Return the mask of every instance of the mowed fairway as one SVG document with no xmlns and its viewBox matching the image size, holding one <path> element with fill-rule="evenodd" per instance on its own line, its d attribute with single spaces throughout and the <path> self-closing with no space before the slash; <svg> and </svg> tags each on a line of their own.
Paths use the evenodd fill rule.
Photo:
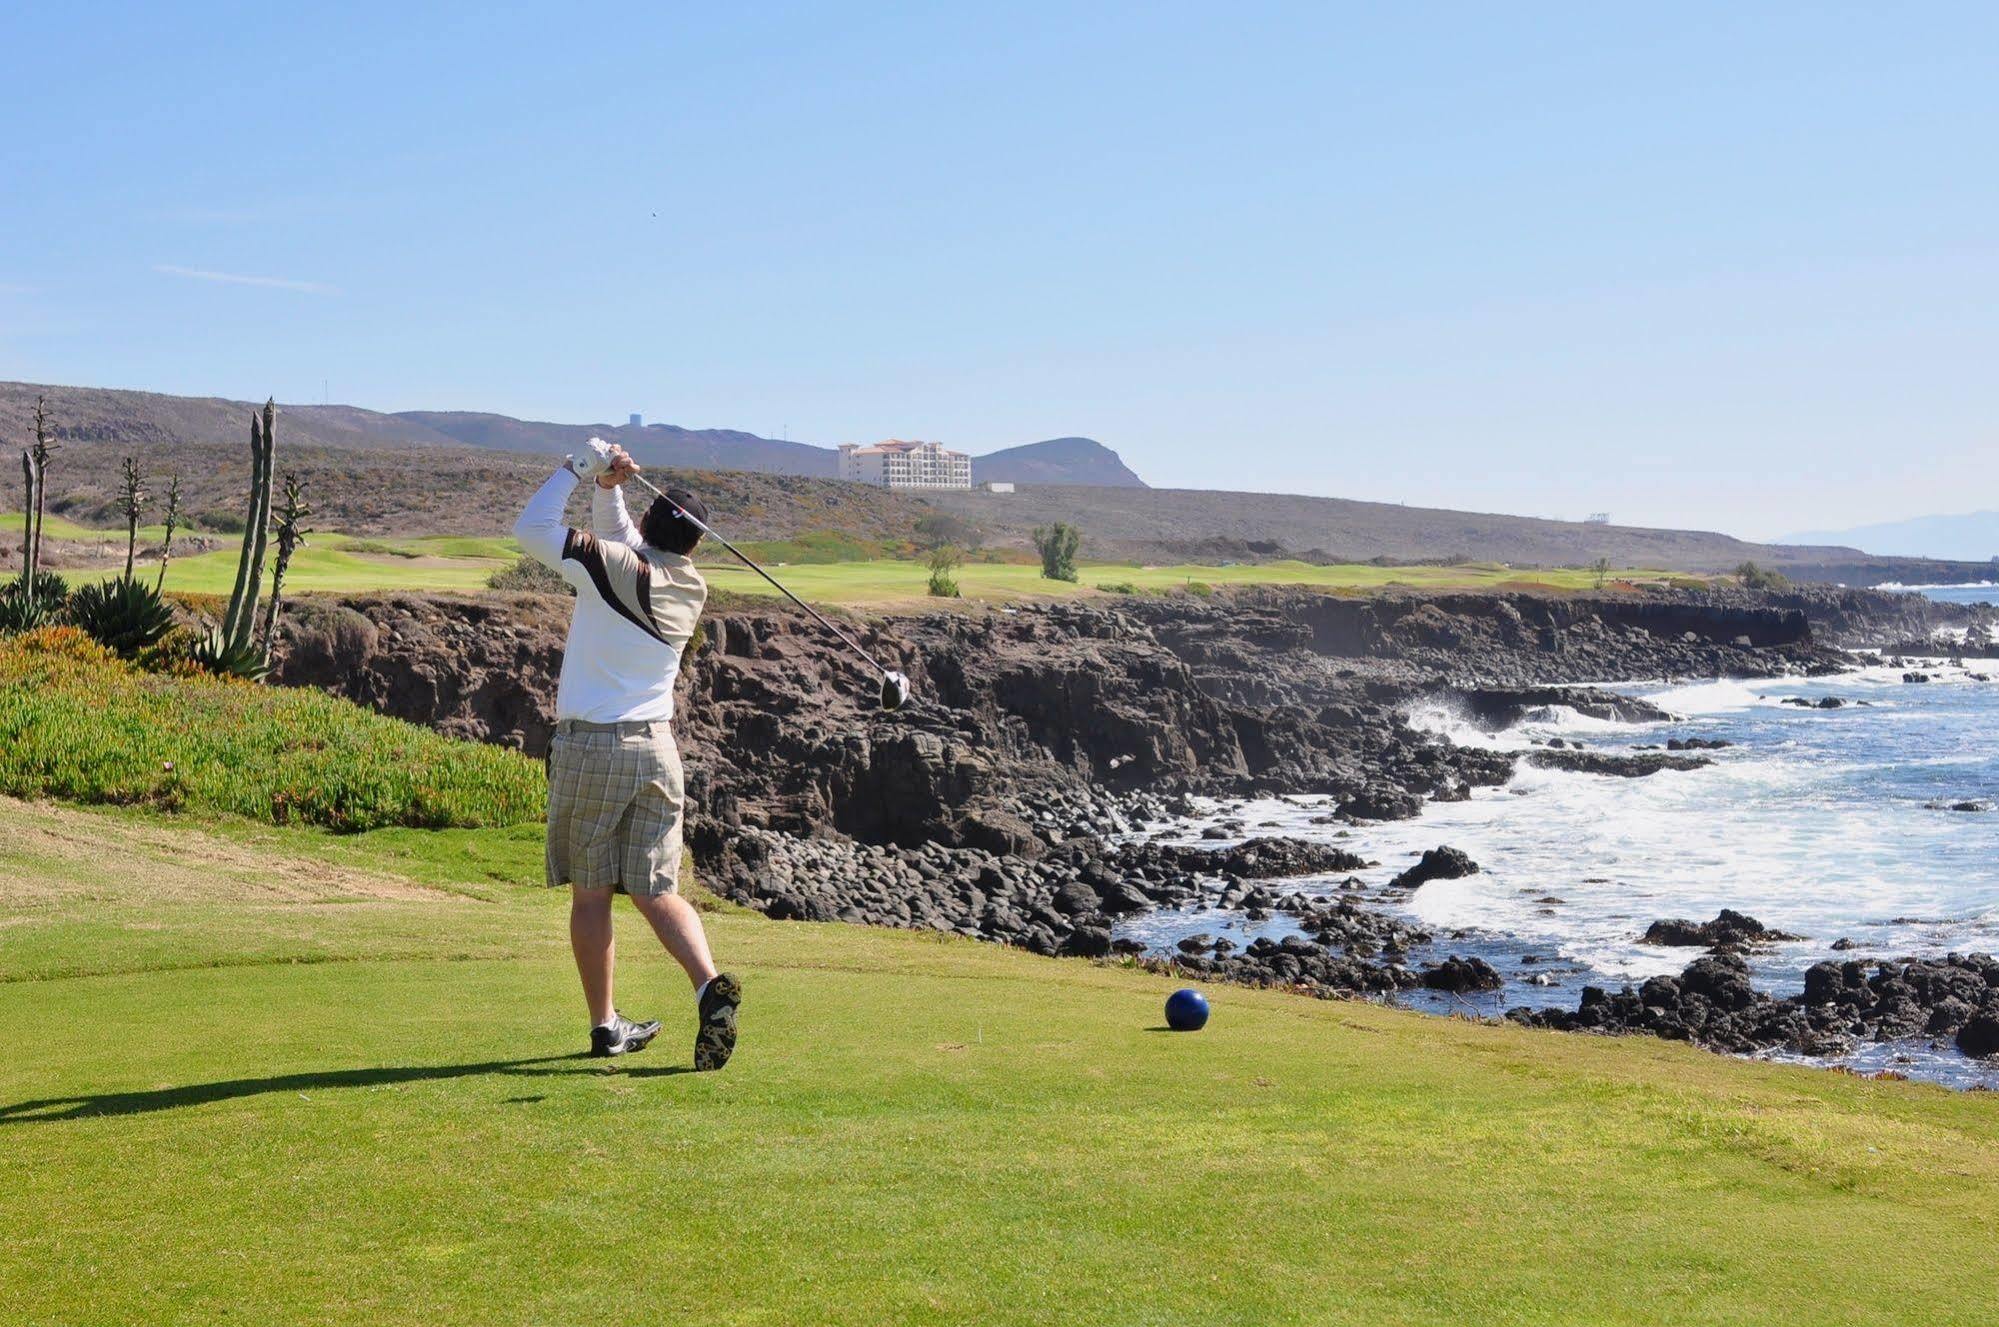
<svg viewBox="0 0 1999 1327">
<path fill-rule="evenodd" d="M 1288 561 L 1232 565 L 1084 563 L 1075 583 L 1044 578 L 1037 563 L 968 563 L 953 573 L 965 598 L 978 603 L 1135 592 L 1200 591 L 1224 586 L 1287 585 L 1361 592 L 1390 588 L 1586 590 L 1599 584 L 1595 572 L 1577 568 L 1523 569 L 1495 563 L 1466 563 L 1448 566 L 1384 566 L 1367 563 L 1326 565 Z M 519 557 L 519 547 L 509 538 L 476 536 L 363 539 L 333 532 L 311 535 L 287 571 L 288 592 L 354 593 L 387 590 L 473 591 L 484 588 L 490 576 Z M 921 559 L 878 558 L 854 561 L 766 563 L 779 579 L 808 601 L 861 607 L 906 608 L 940 603 L 928 594 L 929 570 Z M 229 594 L 240 554 L 233 540 L 207 552 L 172 559 L 165 589 L 190 594 Z M 48 536 L 99 543 L 106 549 L 103 565 L 62 572 L 73 582 L 115 574 L 122 569 L 124 532 L 91 530 L 50 517 Z M 778 590 L 712 544 L 697 559 L 711 586 L 745 594 L 777 596 Z M 1608 573 L 1612 587 L 1690 579 L 1663 571 L 1626 569 Z M 141 540 L 158 544 L 160 528 L 142 528 Z M 762 550 L 754 543 L 745 550 L 757 557 Z"/>
<path fill-rule="evenodd" d="M 1322 565 L 1293 561 L 1219 566 L 1194 565 L 1084 564 L 1075 583 L 1046 579 L 1037 565 L 975 562 L 952 572 L 965 599 L 995 601 L 1111 593 L 1209 589 L 1226 586 L 1287 585 L 1358 591 L 1400 587 L 1437 589 L 1544 588 L 1578 590 L 1596 586 L 1595 573 L 1578 569 L 1521 570 L 1500 564 L 1437 566 Z M 773 569 L 780 580 L 807 600 L 863 606 L 906 606 L 940 602 L 927 594 L 929 572 L 923 562 L 883 559 L 861 562 L 796 564 Z M 701 568 L 712 585 L 747 594 L 777 594 L 763 579 L 742 566 L 706 559 Z M 1670 573 L 1625 571 L 1612 574 L 1617 581 L 1669 579 Z"/>
<path fill-rule="evenodd" d="M 1156 1032 L 1167 978 L 931 936 L 767 921 L 738 911 L 711 917 L 716 948 L 748 984 L 743 1050 L 721 1075 L 687 1073 L 690 997 L 624 910 L 622 1008 L 665 1017 L 670 1031 L 643 1056 L 605 1063 L 575 1057 L 581 1023 L 558 897 L 536 889 L 537 827 L 346 836 L 0 800 L 0 1317 L 8 1324 L 164 1322 L 461 1323 L 1795 1323 L 1991 1320 L 1991 1252 L 1999 1227 L 1999 1099 L 1734 1061 L 1659 1042 L 1591 1040 L 1219 987 L 1207 1032 Z"/>
<path fill-rule="evenodd" d="M 312 535 L 295 555 L 286 573 L 286 593 L 403 590 L 469 591 L 483 589 L 492 573 L 513 563 L 516 553 L 507 540 L 450 536 L 403 540 L 363 540 L 338 534 Z M 218 549 L 170 559 L 165 581 L 166 591 L 190 594 L 228 595 L 232 589 L 241 552 L 233 542 Z M 122 572 L 123 543 L 120 539 L 116 563 L 88 569 L 64 569 L 62 574 L 73 584 Z M 141 577 L 150 581 L 157 573 L 157 562 L 141 568 Z M 270 585 L 268 560 L 264 586 Z"/>
</svg>

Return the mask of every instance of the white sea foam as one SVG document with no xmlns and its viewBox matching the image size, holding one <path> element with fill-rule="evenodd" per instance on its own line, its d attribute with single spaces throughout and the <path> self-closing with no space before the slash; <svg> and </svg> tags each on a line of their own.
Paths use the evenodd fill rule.
<svg viewBox="0 0 1999 1327">
<path fill-rule="evenodd" d="M 1557 706 L 1502 734 L 1487 734 L 1446 704 L 1418 706 L 1411 723 L 1468 745 L 1515 750 L 1558 733 L 1613 752 L 1689 730 L 1735 742 L 1705 768 L 1627 779 L 1520 766 L 1506 787 L 1477 789 L 1468 801 L 1430 804 L 1419 819 L 1355 827 L 1312 823 L 1329 809 L 1324 798 L 1267 798 L 1238 803 L 1202 802 L 1176 836 L 1191 843 L 1219 817 L 1241 819 L 1250 834 L 1282 833 L 1340 843 L 1379 863 L 1359 874 L 1367 885 L 1383 886 L 1423 851 L 1445 843 L 1466 851 L 1483 868 L 1474 876 L 1372 895 L 1369 904 L 1404 912 L 1439 935 L 1437 952 L 1480 952 L 1510 977 L 1552 971 L 1561 984 L 1552 990 L 1511 984 L 1495 1000 L 1573 1002 L 1583 981 L 1611 984 L 1680 970 L 1697 952 L 1641 944 L 1648 923 L 1663 917 L 1710 918 L 1722 907 L 1739 909 L 1774 927 L 1808 937 L 1751 955 L 1758 983 L 1781 994 L 1797 989 L 1809 964 L 1834 954 L 1832 941 L 1850 937 L 1854 953 L 1882 955 L 1999 951 L 1999 812 L 1955 812 L 1930 806 L 1999 801 L 1999 687 L 1941 663 L 1874 664 L 1835 676 L 1628 687 L 1683 718 L 1674 726 L 1606 724 Z M 1227 914 L 1203 914 L 1194 928 L 1248 937 L 1259 929 Z M 1147 937 L 1171 943 L 1175 918 L 1156 914 L 1144 921 Z M 1837 710 L 1802 709 L 1782 700 L 1832 695 L 1850 702 Z M 1937 679 L 1924 686 L 1901 681 L 1910 667 Z M 1262 928 L 1289 926 L 1280 913 Z"/>
</svg>

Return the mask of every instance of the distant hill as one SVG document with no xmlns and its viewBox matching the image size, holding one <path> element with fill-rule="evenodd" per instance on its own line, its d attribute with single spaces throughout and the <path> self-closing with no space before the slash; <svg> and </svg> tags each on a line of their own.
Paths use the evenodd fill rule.
<svg viewBox="0 0 1999 1327">
<path fill-rule="evenodd" d="M 1837 543 L 1863 548 L 1871 553 L 1985 562 L 1999 557 L 1999 512 L 1985 511 L 1956 515 L 1934 515 L 1867 525 L 1834 532 L 1808 533 L 1787 536 L 1777 542 L 1784 544 Z"/>
<path fill-rule="evenodd" d="M 891 491 L 829 479 L 833 452 L 735 431 L 536 423 L 497 415 L 448 412 L 381 413 L 348 406 L 290 405 L 279 416 L 280 468 L 305 478 L 320 528 L 374 535 L 500 534 L 553 459 L 596 431 L 624 439 L 648 465 L 681 478 L 704 497 L 722 529 L 745 538 L 777 539 L 817 530 L 896 542 L 915 539 L 922 519 L 944 510 L 964 518 L 985 545 L 1027 549 L 1033 527 L 1060 519 L 1081 528 L 1086 556 L 1154 562 L 1248 560 L 1275 558 L 1504 561 L 1520 565 L 1585 565 L 1603 556 L 1622 566 L 1719 572 L 1751 559 L 1811 581 L 1938 583 L 1980 578 L 1990 564 L 1923 562 L 1864 554 L 1853 548 L 1750 544 L 1718 533 L 1608 526 L 1294 495 L 1147 488 L 1107 449 L 1086 439 L 1054 439 L 974 460 L 975 478 L 1020 475 L 1018 492 Z M 89 525 L 115 525 L 118 459 L 131 454 L 153 481 L 179 473 L 185 511 L 211 530 L 240 521 L 248 469 L 248 401 L 0 382 L 0 444 L 9 454 L 27 442 L 35 394 L 46 391 L 59 449 L 52 465 L 50 496 L 53 510 Z M 1052 467 L 1085 467 L 1090 484 L 1045 482 Z M 0 577 L 13 573 L 13 541 L 0 541 Z M 16 508 L 20 487 L 0 484 L 0 512 Z M 764 469 L 809 466 L 813 473 Z"/>
<path fill-rule="evenodd" d="M 829 448 L 765 438 L 748 432 L 722 429 L 696 430 L 661 424 L 639 426 L 600 424 L 571 425 L 523 420 L 487 413 L 414 411 L 392 415 L 474 446 L 546 455 L 576 451 L 589 437 L 600 436 L 624 445 L 643 466 L 732 470 L 831 478 L 837 474 L 837 452 Z"/>
<path fill-rule="evenodd" d="M 1082 530 L 1085 556 L 1131 558 L 1145 562 L 1251 560 L 1288 556 L 1335 561 L 1468 559 L 1531 566 L 1582 566 L 1607 556 L 1616 566 L 1706 572 L 1729 571 L 1746 560 L 1780 568 L 1797 579 L 1864 585 L 1900 580 L 1909 583 L 1936 583 L 1964 578 L 1965 564 L 1939 564 L 1870 556 L 1851 547 L 1757 545 L 1719 533 L 1562 521 L 1301 495 L 1205 490 L 1034 485 L 1013 494 L 947 491 L 927 492 L 925 500 L 1009 541 L 1023 543 L 1033 526 L 1062 520 Z"/>
<path fill-rule="evenodd" d="M 337 448 L 424 448 L 452 445 L 535 455 L 557 455 L 574 451 L 593 435 L 619 441 L 644 465 L 662 468 L 742 471 L 829 479 L 837 476 L 837 449 L 725 429 L 690 429 L 672 425 L 560 424 L 479 412 L 439 411 L 376 412 L 352 405 L 281 404 L 284 435 L 299 444 Z M 202 444 L 246 438 L 252 402 L 112 389 L 0 383 L 0 440 L 19 440 L 27 432 L 36 394 L 45 394 L 65 436 L 120 447 Z M 1144 487 L 1112 450 L 1086 438 L 1061 438 L 1003 450 L 973 459 L 975 477 L 1021 482 Z"/>
<path fill-rule="evenodd" d="M 1028 484 L 1060 484 L 1134 488 L 1147 488 L 1143 480 L 1123 463 L 1117 452 L 1090 438 L 1065 437 L 1004 449 L 974 459 L 974 482 L 994 480 Z"/>
</svg>

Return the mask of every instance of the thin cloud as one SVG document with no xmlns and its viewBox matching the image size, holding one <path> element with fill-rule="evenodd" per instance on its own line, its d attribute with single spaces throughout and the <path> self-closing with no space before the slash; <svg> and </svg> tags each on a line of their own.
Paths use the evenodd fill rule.
<svg viewBox="0 0 1999 1327">
<path fill-rule="evenodd" d="M 320 282 L 230 273 L 171 264 L 156 264 L 154 270 L 159 273 L 206 281 L 315 294 L 338 294 L 337 288 Z"/>
</svg>

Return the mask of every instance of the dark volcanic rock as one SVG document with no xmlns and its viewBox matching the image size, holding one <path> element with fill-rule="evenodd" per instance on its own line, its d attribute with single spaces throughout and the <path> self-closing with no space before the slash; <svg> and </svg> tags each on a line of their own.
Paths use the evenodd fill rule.
<svg viewBox="0 0 1999 1327">
<path fill-rule="evenodd" d="M 1457 993 L 1500 989 L 1504 981 L 1498 972 L 1483 960 L 1452 955 L 1440 963 L 1427 966 L 1422 971 L 1422 983 L 1426 988 Z"/>
<path fill-rule="evenodd" d="M 1745 962 L 1732 953 L 1699 958 L 1677 978 L 1657 977 L 1615 993 L 1589 987 L 1575 1011 L 1513 1009 L 1507 1017 L 1536 1026 L 1618 1033 L 1647 1032 L 1737 1053 L 1784 1046 L 1814 1055 L 1844 1053 L 1859 1038 L 1890 1040 L 1948 1036 L 1955 1028 L 1960 1044 L 1984 1045 L 1987 1028 L 1999 1035 L 1999 964 L 1990 955 L 1950 956 L 1941 960 L 1903 959 L 1890 962 L 1824 961 L 1807 970 L 1802 994 L 1780 1000 L 1752 989 Z"/>
<path fill-rule="evenodd" d="M 1643 943 L 1663 946 L 1702 947 L 1741 946 L 1762 943 L 1797 940 L 1801 937 L 1768 928 L 1755 919 L 1730 909 L 1722 909 L 1713 921 L 1699 923 L 1685 919 L 1664 919 L 1652 922 L 1642 938 Z"/>
<path fill-rule="evenodd" d="M 1461 878 L 1480 872 L 1480 866 L 1461 850 L 1446 845 L 1425 851 L 1417 863 L 1396 876 L 1390 883 L 1393 887 L 1414 889 L 1432 880 Z"/>
<path fill-rule="evenodd" d="M 1698 769 L 1713 764 L 1709 758 L 1651 753 L 1624 754 L 1568 749 L 1531 752 L 1527 758 L 1530 764 L 1543 768 L 1625 777 L 1640 777 L 1668 770 L 1681 771 Z"/>
<path fill-rule="evenodd" d="M 1999 1014 L 1983 1013 L 1971 1018 L 1958 1030 L 1956 1044 L 1964 1054 L 1977 1058 L 1984 1058 L 1999 1055 Z"/>
</svg>

